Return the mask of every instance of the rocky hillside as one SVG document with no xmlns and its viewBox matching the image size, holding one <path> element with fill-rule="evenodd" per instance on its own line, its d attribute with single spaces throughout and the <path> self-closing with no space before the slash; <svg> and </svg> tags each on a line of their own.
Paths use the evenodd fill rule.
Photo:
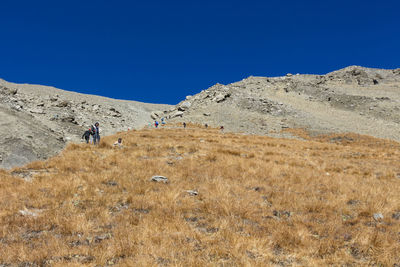
<svg viewBox="0 0 400 267">
<path fill-rule="evenodd" d="M 364 68 L 356 66 L 352 66 L 323 75 L 297 75 L 288 74 L 283 77 L 250 77 L 238 82 L 227 85 L 217 84 L 193 96 L 188 96 L 174 108 L 161 115 L 179 122 L 188 121 L 217 126 L 223 125 L 229 131 L 252 133 L 275 136 L 282 136 L 281 130 L 287 128 L 305 128 L 314 133 L 351 132 L 396 140 L 400 140 L 400 69 L 390 70 Z"/>
<path fill-rule="evenodd" d="M 112 134 L 124 130 L 140 127 L 148 123 L 152 110 L 167 109 L 169 105 L 159 105 L 130 101 L 117 100 L 98 96 L 81 94 L 62 90 L 52 87 L 35 85 L 10 83 L 0 79 L 0 168 L 8 168 L 35 160 L 46 158 L 59 152 L 68 141 L 79 141 L 84 130 L 96 121 L 99 121 L 103 136 Z"/>
<path fill-rule="evenodd" d="M 79 141 L 84 130 L 95 121 L 99 121 L 103 136 L 127 129 L 140 127 L 148 123 L 151 118 L 155 120 L 164 117 L 170 122 L 194 122 L 217 127 L 223 125 L 228 131 L 284 137 L 293 137 L 290 133 L 281 131 L 286 128 L 305 128 L 311 133 L 321 134 L 339 132 L 351 132 L 400 141 L 400 69 L 391 70 L 375 69 L 352 66 L 324 75 L 297 75 L 288 74 L 283 77 L 250 77 L 238 82 L 227 85 L 217 84 L 193 96 L 188 96 L 176 106 L 148 104 L 132 101 L 117 100 L 98 96 L 75 93 L 45 86 L 10 83 L 0 79 L 0 168 L 8 168 L 38 159 L 43 159 L 55 154 L 62 149 L 67 141 Z"/>
</svg>

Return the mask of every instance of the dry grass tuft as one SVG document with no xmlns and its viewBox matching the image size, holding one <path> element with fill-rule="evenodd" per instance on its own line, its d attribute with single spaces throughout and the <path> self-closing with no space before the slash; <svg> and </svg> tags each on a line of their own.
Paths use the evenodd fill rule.
<svg viewBox="0 0 400 267">
<path fill-rule="evenodd" d="M 101 145 L 71 144 L 60 155 L 43 162 L 34 162 L 22 168 L 16 168 L 8 172 L 0 169 L 0 264 L 72 266 L 79 265 L 118 265 L 204 266 L 211 265 L 280 266 L 365 265 L 392 266 L 400 263 L 400 195 L 398 191 L 400 184 L 399 143 L 351 134 L 324 136 L 309 136 L 304 132 L 292 129 L 308 141 L 289 140 L 219 132 L 215 129 L 205 129 L 191 124 L 187 129 L 159 129 L 124 132 L 117 135 L 103 138 Z M 168 184 L 149 181 L 154 174 L 168 177 Z M 118 137 L 123 138 L 123 148 L 111 146 Z M 383 218 L 373 216 L 381 212 Z M 197 191 L 198 195 L 186 191 Z"/>
</svg>

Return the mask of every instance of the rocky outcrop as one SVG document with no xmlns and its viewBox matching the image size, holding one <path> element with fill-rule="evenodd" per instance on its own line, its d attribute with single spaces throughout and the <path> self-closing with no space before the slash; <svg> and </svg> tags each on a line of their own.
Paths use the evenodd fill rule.
<svg viewBox="0 0 400 267">
<path fill-rule="evenodd" d="M 223 125 L 227 130 L 276 136 L 289 136 L 280 133 L 283 128 L 306 128 L 316 133 L 345 132 L 353 132 L 391 139 L 400 140 L 400 69 L 391 70 L 373 69 L 355 66 L 351 66 L 346 68 L 323 75 L 312 75 L 288 74 L 282 77 L 255 77 L 251 76 L 241 81 L 227 85 L 217 84 L 193 96 L 188 97 L 172 110 L 162 115 L 173 121 L 182 122 L 187 121 L 218 127 Z"/>
<path fill-rule="evenodd" d="M 158 114 L 164 113 L 160 110 L 171 108 L 167 105 L 158 105 L 129 101 L 117 100 L 98 96 L 88 95 L 65 91 L 52 87 L 23 84 L 15 84 L 0 80 L 0 168 L 9 168 L 54 155 L 60 151 L 68 141 L 79 142 L 83 132 L 92 124 L 98 120 L 103 135 L 108 135 L 120 131 L 144 126 L 151 120 L 150 116 L 154 110 Z"/>
</svg>

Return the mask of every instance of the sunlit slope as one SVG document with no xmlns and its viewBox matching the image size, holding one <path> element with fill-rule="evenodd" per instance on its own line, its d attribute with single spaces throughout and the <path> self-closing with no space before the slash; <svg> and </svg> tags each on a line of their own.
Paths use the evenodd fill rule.
<svg viewBox="0 0 400 267">
<path fill-rule="evenodd" d="M 0 171 L 0 264 L 30 264 L 60 266 L 76 265 L 101 266 L 114 264 L 136 266 L 156 265 L 175 266 L 266 266 L 271 265 L 282 266 L 363 265 L 374 264 L 388 266 L 400 263 L 400 178 L 400 160 L 399 143 L 355 135 L 320 137 L 304 141 L 225 133 L 212 129 L 204 130 L 191 125 L 188 129 L 158 129 L 127 132 L 104 138 L 101 147 L 71 144 L 60 155 L 45 162 L 36 162 L 10 172 Z M 153 175 L 162 175 L 168 178 L 168 183 L 149 181 Z M 111 146 L 118 137 L 123 137 L 123 149 Z M 195 190 L 199 195 L 189 194 L 186 190 Z"/>
</svg>

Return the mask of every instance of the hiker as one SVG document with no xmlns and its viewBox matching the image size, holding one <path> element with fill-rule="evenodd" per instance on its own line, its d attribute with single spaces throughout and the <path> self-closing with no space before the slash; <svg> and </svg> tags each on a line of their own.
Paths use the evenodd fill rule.
<svg viewBox="0 0 400 267">
<path fill-rule="evenodd" d="M 186 124 L 187 123 L 183 122 L 183 127 L 186 128 Z"/>
<path fill-rule="evenodd" d="M 118 138 L 118 140 L 112 145 L 117 146 L 121 147 L 122 145 L 122 138 Z"/>
<path fill-rule="evenodd" d="M 88 130 L 83 133 L 85 134 L 83 134 L 81 139 L 85 139 L 85 140 L 88 145 L 90 137 L 92 134 L 92 132 L 90 128 Z"/>
<path fill-rule="evenodd" d="M 157 121 L 155 121 L 155 128 L 158 128 L 159 122 Z"/>
<path fill-rule="evenodd" d="M 205 128 L 207 129 L 208 128 L 208 124 L 205 124 Z"/>
<path fill-rule="evenodd" d="M 224 126 L 220 126 L 220 131 L 223 132 L 224 130 Z"/>
<path fill-rule="evenodd" d="M 164 125 L 166 124 L 165 119 L 163 116 L 161 119 L 161 124 Z"/>
<path fill-rule="evenodd" d="M 93 126 L 92 124 L 92 129 L 91 127 L 93 138 L 93 144 L 95 145 L 100 143 L 100 137 L 99 126 L 99 122 L 96 122 Z"/>
</svg>

